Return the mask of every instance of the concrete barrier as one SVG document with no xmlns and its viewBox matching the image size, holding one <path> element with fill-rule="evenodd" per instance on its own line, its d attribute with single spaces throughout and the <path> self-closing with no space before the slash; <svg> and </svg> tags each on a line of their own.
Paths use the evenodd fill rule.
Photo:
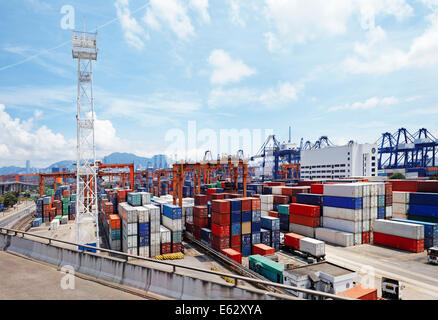
<svg viewBox="0 0 438 320">
<path fill-rule="evenodd" d="M 139 265 L 116 258 L 100 256 L 100 254 L 86 253 L 24 238 L 17 236 L 0 234 L 0 249 L 16 253 L 60 267 L 70 265 L 76 272 L 114 283 L 140 289 L 146 292 L 160 295 L 166 297 L 176 299 L 213 300 L 238 300 L 242 299 L 257 300 L 279 300 L 279 295 L 267 293 L 262 290 L 246 288 L 209 281 L 172 272 Z"/>
</svg>

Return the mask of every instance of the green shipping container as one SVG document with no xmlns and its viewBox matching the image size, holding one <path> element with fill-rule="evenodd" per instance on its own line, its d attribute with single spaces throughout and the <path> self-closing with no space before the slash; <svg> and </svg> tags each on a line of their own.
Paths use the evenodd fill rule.
<svg viewBox="0 0 438 320">
<path fill-rule="evenodd" d="M 59 215 L 54 218 L 60 220 L 61 220 L 62 216 L 60 215 Z"/>
<path fill-rule="evenodd" d="M 50 196 L 54 195 L 54 190 L 52 189 L 48 189 L 47 191 L 47 195 Z"/>
<path fill-rule="evenodd" d="M 70 198 L 70 201 L 76 201 L 76 194 L 72 194 Z"/>
<path fill-rule="evenodd" d="M 289 215 L 289 205 L 279 205 L 278 208 L 278 213 L 280 214 Z"/>
<path fill-rule="evenodd" d="M 216 188 L 221 188 L 221 184 L 222 183 L 218 182 L 217 181 Z"/>
<path fill-rule="evenodd" d="M 271 281 L 278 283 L 283 283 L 283 277 L 284 265 L 280 264 L 260 255 L 253 255 L 248 257 L 250 269 L 260 274 Z"/>
</svg>

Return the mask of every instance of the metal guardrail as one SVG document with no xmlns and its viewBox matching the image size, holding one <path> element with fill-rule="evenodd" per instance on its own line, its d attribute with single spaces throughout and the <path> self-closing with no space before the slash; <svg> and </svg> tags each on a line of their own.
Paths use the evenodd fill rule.
<svg viewBox="0 0 438 320">
<path fill-rule="evenodd" d="M 189 266 L 177 265 L 173 263 L 140 256 L 133 255 L 126 253 L 103 248 L 98 248 L 86 245 L 79 245 L 79 244 L 63 240 L 55 239 L 49 237 L 33 234 L 28 232 L 0 227 L 0 233 L 9 235 L 14 232 L 14 236 L 21 234 L 24 239 L 25 235 L 42 239 L 49 241 L 48 245 L 52 245 L 52 242 L 56 242 L 83 248 L 82 253 L 93 254 L 92 252 L 84 250 L 86 248 L 92 250 L 96 250 L 116 255 L 125 257 L 127 263 L 129 258 L 137 259 L 173 267 L 173 272 L 175 272 L 177 268 L 194 271 L 225 277 L 231 278 L 235 280 L 234 286 L 237 286 L 239 280 L 251 283 L 256 283 L 279 288 L 289 290 L 300 292 L 335 300 L 357 300 L 351 298 L 340 296 L 333 294 L 302 288 L 281 284 L 269 281 L 262 280 L 236 275 Z"/>
</svg>

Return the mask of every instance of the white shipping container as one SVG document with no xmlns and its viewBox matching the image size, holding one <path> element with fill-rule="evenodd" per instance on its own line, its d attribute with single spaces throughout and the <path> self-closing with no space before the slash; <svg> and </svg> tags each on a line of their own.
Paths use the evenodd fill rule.
<svg viewBox="0 0 438 320">
<path fill-rule="evenodd" d="M 369 184 L 365 183 L 363 183 L 363 190 L 362 195 L 363 193 L 362 197 L 369 197 L 371 195 L 370 186 Z"/>
<path fill-rule="evenodd" d="M 163 221 L 163 225 L 170 230 L 175 232 L 180 231 L 182 231 L 182 221 L 181 219 L 177 219 L 173 220 L 171 218 L 164 216 L 162 216 Z"/>
<path fill-rule="evenodd" d="M 273 195 L 260 195 L 260 200 L 263 205 L 263 203 L 268 204 L 273 204 Z"/>
<path fill-rule="evenodd" d="M 346 197 L 350 197 L 357 198 L 362 197 L 363 193 L 362 190 L 364 185 L 360 184 L 352 183 L 347 183 L 345 184 L 325 184 L 324 187 L 324 195 L 331 196 Z"/>
<path fill-rule="evenodd" d="M 355 233 L 354 236 L 354 245 L 361 245 L 362 243 L 362 233 Z"/>
<path fill-rule="evenodd" d="M 333 229 L 341 231 L 353 233 L 357 233 L 362 232 L 362 222 L 360 221 L 353 221 L 338 219 L 337 219 L 324 216 L 322 217 L 323 225 L 321 225 L 325 228 Z"/>
<path fill-rule="evenodd" d="M 325 255 L 325 243 L 321 241 L 315 239 L 309 238 L 304 238 L 299 240 L 299 249 L 300 251 L 308 253 L 316 257 L 321 257 Z"/>
<path fill-rule="evenodd" d="M 378 196 L 385 195 L 385 184 L 383 183 L 378 183 L 377 186 L 377 194 Z"/>
<path fill-rule="evenodd" d="M 261 202 L 261 210 L 264 211 L 269 211 L 273 210 L 273 203 L 267 203 Z"/>
<path fill-rule="evenodd" d="M 369 196 L 365 196 L 367 197 L 363 197 L 362 200 L 362 204 L 363 208 L 370 208 L 371 206 L 371 197 Z"/>
<path fill-rule="evenodd" d="M 424 239 L 424 226 L 415 224 L 400 222 L 396 221 L 379 219 L 374 222 L 374 232 L 382 233 L 384 234 L 397 236 L 417 240 Z"/>
<path fill-rule="evenodd" d="M 282 188 L 284 187 L 280 186 L 272 186 L 272 194 L 277 195 L 282 195 Z"/>
<path fill-rule="evenodd" d="M 378 218 L 378 207 L 374 207 L 370 208 L 370 220 L 374 220 Z"/>
<path fill-rule="evenodd" d="M 362 223 L 362 232 L 369 232 L 370 230 L 370 220 L 363 220 Z"/>
<path fill-rule="evenodd" d="M 392 208 L 393 206 L 393 212 L 396 213 L 407 215 L 408 213 L 409 208 L 409 204 L 401 203 L 393 203 Z"/>
<path fill-rule="evenodd" d="M 139 193 L 141 196 L 142 202 L 142 206 L 146 205 L 151 203 L 151 193 L 145 192 L 139 192 Z"/>
<path fill-rule="evenodd" d="M 139 256 L 144 257 L 149 257 L 150 255 L 150 251 L 149 246 L 145 246 L 137 248 L 140 250 L 138 250 L 139 252 Z"/>
<path fill-rule="evenodd" d="M 362 219 L 363 214 L 362 213 L 362 209 L 360 209 L 356 210 L 343 208 L 329 207 L 324 206 L 323 209 L 323 216 L 325 217 L 329 217 L 339 219 L 354 221 L 361 221 Z"/>
<path fill-rule="evenodd" d="M 370 220 L 370 216 L 371 208 L 367 207 L 369 208 L 363 208 L 362 211 L 362 220 Z"/>
<path fill-rule="evenodd" d="M 150 238 L 151 244 L 156 244 L 156 243 L 160 244 L 160 240 L 162 238 L 160 238 L 161 236 L 159 232 L 158 233 L 154 232 L 156 233 L 150 233 Z"/>
<path fill-rule="evenodd" d="M 378 196 L 371 196 L 371 208 L 378 207 Z"/>
<path fill-rule="evenodd" d="M 59 219 L 53 219 L 50 223 L 50 230 L 54 230 L 58 229 L 58 228 L 60 224 L 60 223 Z"/>
<path fill-rule="evenodd" d="M 390 217 L 390 219 L 393 215 L 392 208 L 392 206 L 387 206 L 389 207 L 385 207 L 385 216 L 386 218 Z"/>
<path fill-rule="evenodd" d="M 290 223 L 289 226 L 289 232 L 295 233 L 301 235 L 312 238 L 315 238 L 315 228 L 310 227 L 292 223 Z"/>
<path fill-rule="evenodd" d="M 397 203 L 408 204 L 409 202 L 410 197 L 410 193 L 409 192 L 405 192 L 393 191 L 392 196 L 393 194 L 393 203 Z"/>
<path fill-rule="evenodd" d="M 138 215 L 138 222 L 141 223 L 145 223 L 149 222 L 149 209 L 145 207 L 141 206 L 137 207 L 136 206 L 136 210 Z"/>
<path fill-rule="evenodd" d="M 262 217 L 269 216 L 269 215 L 268 211 L 262 210 L 261 211 L 261 215 Z"/>
<path fill-rule="evenodd" d="M 354 246 L 354 236 L 352 233 L 342 232 L 337 230 L 326 228 L 316 228 L 315 233 L 316 240 L 317 239 L 322 240 L 329 243 L 341 246 L 346 247 Z"/>
<path fill-rule="evenodd" d="M 137 240 L 138 236 L 136 235 L 128 235 L 127 238 L 127 247 L 130 248 L 137 248 L 138 244 Z"/>
<path fill-rule="evenodd" d="M 164 226 L 160 226 L 160 234 L 161 244 L 171 243 L 171 231 L 165 227 Z"/>
<path fill-rule="evenodd" d="M 156 256 L 160 255 L 161 251 L 160 249 L 161 249 L 159 245 L 157 246 L 150 246 L 150 257 L 152 257 L 152 258 Z"/>
<path fill-rule="evenodd" d="M 137 223 L 128 223 L 127 226 L 127 235 L 137 235 L 138 233 L 138 227 Z"/>
<path fill-rule="evenodd" d="M 402 219 L 407 220 L 408 218 L 406 214 L 396 213 L 398 212 L 392 212 L 392 218 L 397 219 Z"/>
<path fill-rule="evenodd" d="M 136 248 L 127 248 L 126 253 L 129 253 L 127 254 L 138 256 L 138 249 Z"/>
</svg>

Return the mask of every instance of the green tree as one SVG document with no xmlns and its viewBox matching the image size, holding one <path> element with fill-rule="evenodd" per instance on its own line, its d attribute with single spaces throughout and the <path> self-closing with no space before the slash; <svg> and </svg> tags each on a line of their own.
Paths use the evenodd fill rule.
<svg viewBox="0 0 438 320">
<path fill-rule="evenodd" d="M 391 179 L 407 179 L 404 177 L 406 176 L 401 173 L 394 173 L 388 178 Z"/>
<path fill-rule="evenodd" d="M 17 203 L 18 202 L 18 198 L 16 194 L 14 193 L 7 193 L 4 197 L 4 206 L 7 207 L 11 207 Z"/>
</svg>

